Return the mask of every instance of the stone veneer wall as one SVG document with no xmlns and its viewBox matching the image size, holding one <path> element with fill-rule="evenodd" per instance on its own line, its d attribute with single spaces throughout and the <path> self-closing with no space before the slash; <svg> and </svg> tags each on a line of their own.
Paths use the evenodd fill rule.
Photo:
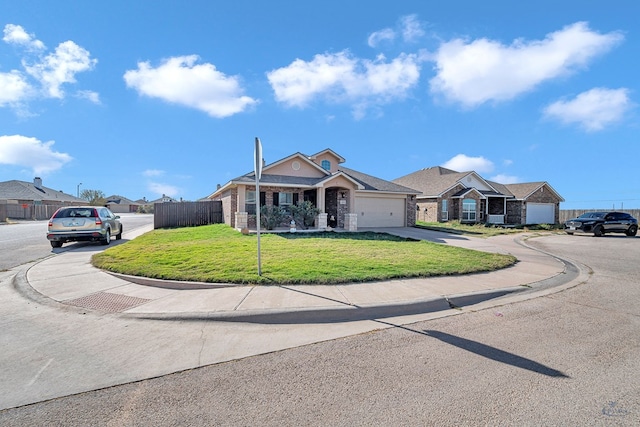
<svg viewBox="0 0 640 427">
<path fill-rule="evenodd" d="M 346 215 L 349 214 L 350 209 L 349 204 L 349 191 L 341 190 L 341 192 L 345 192 L 346 199 L 339 198 L 337 204 L 338 202 L 338 219 L 337 217 L 338 224 L 338 228 L 343 228 L 347 229 L 348 225 L 346 222 Z M 341 203 L 340 200 L 345 200 L 345 203 Z M 356 216 L 356 222 L 357 220 L 357 214 Z"/>
</svg>

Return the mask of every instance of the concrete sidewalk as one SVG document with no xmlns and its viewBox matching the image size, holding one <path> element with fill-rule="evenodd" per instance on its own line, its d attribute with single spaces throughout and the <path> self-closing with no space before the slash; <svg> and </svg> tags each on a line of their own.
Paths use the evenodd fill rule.
<svg viewBox="0 0 640 427">
<path fill-rule="evenodd" d="M 95 268 L 90 263 L 91 255 L 104 249 L 103 246 L 88 245 L 56 254 L 37 263 L 25 272 L 22 280 L 39 293 L 36 297 L 82 310 L 93 310 L 143 318 L 188 318 L 267 323 L 316 323 L 387 318 L 460 308 L 509 294 L 579 283 L 584 280 L 584 273 L 571 263 L 533 249 L 523 243 L 524 235 L 506 235 L 482 239 L 412 228 L 391 228 L 380 230 L 405 237 L 428 240 L 477 250 L 512 254 L 520 260 L 516 265 L 499 271 L 461 276 L 452 276 L 337 285 L 241 286 L 147 280 L 112 275 Z M 125 233 L 124 238 L 129 240 L 152 229 L 147 227 Z"/>
</svg>

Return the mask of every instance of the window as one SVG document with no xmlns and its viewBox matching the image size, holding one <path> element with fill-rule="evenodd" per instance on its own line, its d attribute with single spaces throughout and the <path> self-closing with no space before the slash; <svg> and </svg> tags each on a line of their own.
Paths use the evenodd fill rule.
<svg viewBox="0 0 640 427">
<path fill-rule="evenodd" d="M 286 209 L 286 208 L 290 207 L 293 201 L 293 193 L 287 192 L 281 192 L 277 194 L 279 195 L 278 202 L 278 206 L 280 206 Z"/>
<path fill-rule="evenodd" d="M 256 192 L 253 190 L 248 190 L 245 194 L 245 211 L 249 214 L 256 215 Z M 265 206 L 266 202 L 266 193 L 261 191 L 260 194 L 260 206 Z"/>
<path fill-rule="evenodd" d="M 462 206 L 462 221 L 476 221 L 476 200 L 472 199 L 464 199 Z"/>
<path fill-rule="evenodd" d="M 322 160 L 321 165 L 322 168 L 328 171 L 330 171 L 331 167 L 331 162 L 328 160 Z"/>
<path fill-rule="evenodd" d="M 298 197 L 299 197 L 298 193 L 288 192 L 273 192 L 273 206 L 280 206 L 284 209 L 288 211 L 291 205 L 298 205 Z"/>
<path fill-rule="evenodd" d="M 254 191 L 246 191 L 245 200 L 245 211 L 249 214 L 256 214 L 256 192 Z"/>
<path fill-rule="evenodd" d="M 444 199 L 446 200 L 442 200 L 442 212 L 448 212 L 448 200 Z"/>
</svg>

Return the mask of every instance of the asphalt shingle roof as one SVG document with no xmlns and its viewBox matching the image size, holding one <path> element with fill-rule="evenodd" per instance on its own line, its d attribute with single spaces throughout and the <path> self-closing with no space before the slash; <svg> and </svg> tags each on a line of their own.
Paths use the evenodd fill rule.
<svg viewBox="0 0 640 427">
<path fill-rule="evenodd" d="M 37 187 L 34 183 L 16 180 L 0 182 L 0 200 L 24 200 L 44 202 L 48 201 L 55 202 L 87 202 L 84 200 L 76 197 L 44 186 Z"/>
<path fill-rule="evenodd" d="M 365 190 L 372 191 L 393 192 L 415 194 L 419 194 L 420 191 L 410 188 L 344 167 L 340 167 L 337 169 L 363 186 Z M 326 180 L 331 176 L 315 177 L 305 177 L 265 174 L 262 174 L 260 181 L 261 185 L 286 185 L 307 187 L 311 187 L 322 181 Z M 252 172 L 231 180 L 233 182 L 243 184 L 250 184 L 255 183 L 255 174 Z"/>
<path fill-rule="evenodd" d="M 437 197 L 463 180 L 463 178 L 473 172 L 458 172 L 438 166 L 420 170 L 394 180 L 392 181 L 421 191 L 423 196 L 430 197 Z M 513 197 L 520 200 L 526 199 L 530 195 L 541 187 L 547 185 L 551 190 L 555 192 L 546 182 L 533 182 L 513 184 L 502 184 L 492 181 L 484 180 L 497 191 L 479 191 L 486 196 L 502 196 Z"/>
<path fill-rule="evenodd" d="M 141 203 L 135 202 L 125 197 L 117 195 L 113 195 L 106 198 L 106 203 L 109 204 L 109 203 L 125 205 L 137 205 Z"/>
<path fill-rule="evenodd" d="M 454 186 L 464 177 L 470 173 L 468 172 L 462 173 L 438 166 L 420 170 L 394 180 L 392 182 L 418 190 L 425 196 L 431 196 L 436 197 Z"/>
<path fill-rule="evenodd" d="M 375 191 L 394 192 L 402 193 L 419 194 L 420 191 L 389 181 L 378 178 L 350 169 L 343 167 L 339 167 L 339 170 L 363 185 L 365 190 Z"/>
</svg>

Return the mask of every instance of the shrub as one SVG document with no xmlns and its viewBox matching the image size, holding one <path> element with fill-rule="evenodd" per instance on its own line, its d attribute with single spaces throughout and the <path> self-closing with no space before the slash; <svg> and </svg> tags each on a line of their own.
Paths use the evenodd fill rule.
<svg viewBox="0 0 640 427">
<path fill-rule="evenodd" d="M 268 230 L 272 230 L 280 225 L 286 217 L 287 215 L 286 211 L 282 208 L 278 206 L 262 206 L 260 212 L 261 213 L 260 220 L 261 226 Z"/>
<path fill-rule="evenodd" d="M 291 206 L 291 212 L 293 219 L 301 228 L 306 229 L 309 227 L 313 226 L 316 217 L 321 211 L 316 207 L 309 201 L 304 201 L 304 202 Z"/>
</svg>

